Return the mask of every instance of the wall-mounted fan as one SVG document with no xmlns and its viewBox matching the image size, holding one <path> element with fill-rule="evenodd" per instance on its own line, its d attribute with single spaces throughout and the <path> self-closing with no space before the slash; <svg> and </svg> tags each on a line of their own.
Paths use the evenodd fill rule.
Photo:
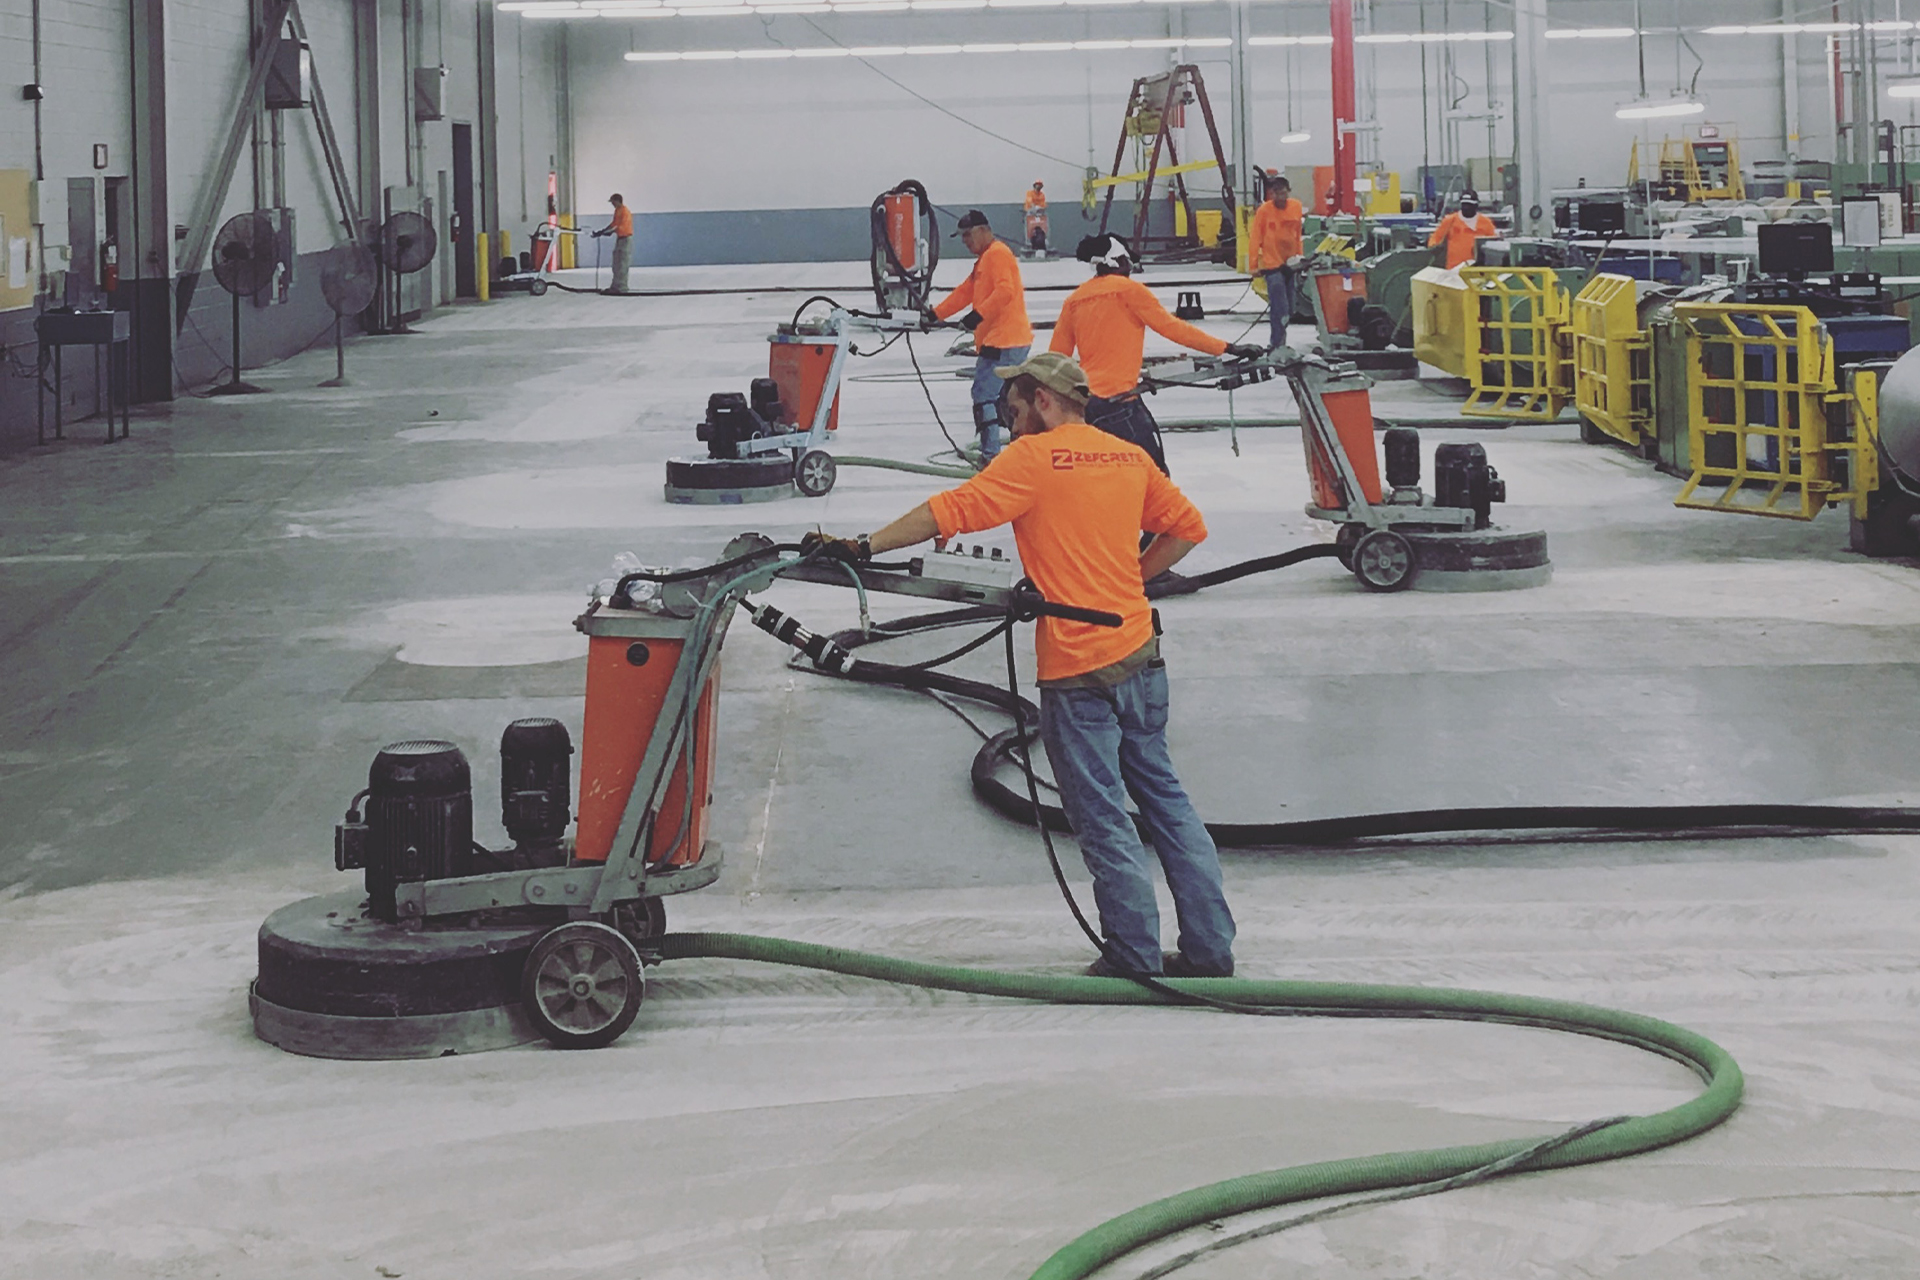
<svg viewBox="0 0 1920 1280">
<path fill-rule="evenodd" d="M 272 282 L 279 260 L 278 236 L 273 221 L 264 212 L 239 213 L 222 225 L 217 233 L 211 251 L 212 267 L 216 280 L 232 297 L 232 353 L 230 379 L 210 390 L 213 395 L 253 394 L 265 390 L 241 380 L 241 300 L 253 297 Z"/>
<path fill-rule="evenodd" d="M 388 334 L 412 333 L 402 319 L 401 283 L 404 276 L 421 271 L 433 260 L 437 246 L 437 236 L 431 223 L 419 213 L 408 211 L 392 213 L 378 229 L 374 238 L 374 252 L 382 269 L 387 324 L 380 332 Z"/>
<path fill-rule="evenodd" d="M 321 288 L 324 299 L 335 314 L 336 376 L 318 385 L 325 387 L 349 386 L 344 370 L 343 322 L 345 316 L 365 311 L 375 298 L 379 283 L 378 267 L 373 253 L 364 246 L 353 242 L 342 242 L 333 246 L 326 254 L 321 267 Z"/>
</svg>

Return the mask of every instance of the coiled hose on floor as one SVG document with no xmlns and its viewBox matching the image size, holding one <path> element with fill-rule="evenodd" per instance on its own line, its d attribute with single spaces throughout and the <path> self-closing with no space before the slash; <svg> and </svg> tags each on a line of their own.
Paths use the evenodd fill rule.
<svg viewBox="0 0 1920 1280">
<path fill-rule="evenodd" d="M 1276 823 L 1206 823 L 1218 846 L 1239 849 L 1318 847 L 1368 840 L 1469 833 L 1528 833 L 1527 840 L 1539 843 L 1600 838 L 1674 838 L 1709 834 L 1724 838 L 1767 838 L 1828 834 L 1893 834 L 1920 831 L 1920 808 L 1798 804 L 1732 804 L 1504 806 L 1403 811 Z M 903 667 L 862 658 L 823 673 L 859 682 L 956 695 L 1013 714 L 1017 703 L 1028 725 L 1038 724 L 1038 708 L 997 685 L 924 669 L 922 665 Z M 1013 728 L 988 736 L 971 761 L 970 778 L 975 795 L 1002 816 L 1027 826 L 1036 823 L 1032 798 L 1000 779 L 1000 770 L 1024 751 L 1034 734 Z M 1191 576 L 1169 574 L 1147 585 L 1149 598 L 1161 599 L 1340 554 L 1333 544 L 1312 544 Z M 1004 620 L 1005 611 L 987 606 L 965 606 L 878 623 L 866 631 L 848 630 L 832 635 L 833 643 L 848 653 L 874 643 L 957 626 Z M 1071 831 L 1063 809 L 1042 803 L 1039 816 L 1051 832 Z"/>
<path fill-rule="evenodd" d="M 1167 1197 L 1103 1222 L 1059 1249 L 1032 1276 L 1032 1280 L 1081 1280 L 1110 1263 L 1167 1236 L 1222 1218 L 1323 1197 L 1397 1189 L 1417 1195 L 1508 1174 L 1596 1163 L 1654 1150 L 1704 1133 L 1731 1116 L 1741 1101 L 1744 1076 L 1730 1054 L 1703 1036 L 1658 1019 L 1573 1002 L 1459 989 L 1229 978 L 1165 982 L 1166 987 L 1277 1013 L 1316 1016 L 1482 1021 L 1540 1028 L 1618 1041 L 1672 1059 L 1699 1074 L 1707 1088 L 1691 1101 L 1655 1114 L 1599 1121 L 1564 1135 L 1391 1153 L 1289 1167 L 1238 1177 Z M 744 934 L 687 932 L 661 938 L 663 959 L 706 957 L 783 964 L 926 988 L 1065 1004 L 1112 1005 L 1173 1005 L 1174 999 L 1126 979 L 1005 973 L 888 958 L 846 949 Z"/>
</svg>

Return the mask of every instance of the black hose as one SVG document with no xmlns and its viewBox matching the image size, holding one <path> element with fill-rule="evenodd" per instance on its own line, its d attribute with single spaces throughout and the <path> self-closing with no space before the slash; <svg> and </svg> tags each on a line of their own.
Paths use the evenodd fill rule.
<svg viewBox="0 0 1920 1280">
<path fill-rule="evenodd" d="M 1316 559 L 1338 557 L 1342 551 L 1336 544 L 1312 544 L 1271 556 L 1249 560 L 1197 575 L 1186 576 L 1169 572 L 1146 584 L 1146 594 L 1150 600 L 1188 594 L 1256 574 L 1281 569 Z"/>
<path fill-rule="evenodd" d="M 1920 808 L 1752 803 L 1647 806 L 1502 806 L 1391 812 L 1279 823 L 1207 823 L 1208 830 L 1220 847 L 1242 849 L 1318 848 L 1401 837 L 1526 832 L 1529 844 L 1714 835 L 1723 838 L 1770 838 L 1840 833 L 1889 834 L 1920 831 Z M 836 675 L 856 682 L 957 695 L 1015 716 L 1020 725 L 1037 723 L 1038 706 L 1003 687 L 928 669 L 976 648 L 998 633 L 997 629 L 944 657 L 904 667 L 862 659 Z M 975 754 L 969 771 L 974 794 L 1001 815 L 1023 825 L 1033 825 L 1037 800 L 1000 780 L 999 771 L 1034 735 L 1017 727 L 990 737 Z M 967 606 L 883 622 L 868 630 L 844 630 L 831 638 L 845 650 L 943 628 L 1003 619 L 1005 611 L 987 606 Z M 1314 544 L 1182 579 L 1150 596 L 1184 595 L 1227 581 L 1339 554 L 1334 545 Z M 1038 803 L 1046 831 L 1067 833 L 1071 828 L 1060 806 Z"/>
<path fill-rule="evenodd" d="M 1882 834 L 1920 831 L 1920 809 L 1757 803 L 1653 806 L 1508 806 L 1394 812 L 1278 823 L 1206 823 L 1219 847 L 1243 849 L 1320 848 L 1370 840 L 1419 835 L 1538 831 L 1537 843 L 1559 843 L 1601 835 L 1618 838 L 1691 834 L 1755 838 L 1841 833 Z M 973 758 L 971 776 L 974 793 L 1001 815 L 1024 825 L 1034 825 L 1034 801 L 998 778 L 1000 765 L 1025 747 L 1011 728 L 986 741 Z M 1047 830 L 1070 831 L 1065 814 L 1057 805 L 1039 805 Z"/>
</svg>

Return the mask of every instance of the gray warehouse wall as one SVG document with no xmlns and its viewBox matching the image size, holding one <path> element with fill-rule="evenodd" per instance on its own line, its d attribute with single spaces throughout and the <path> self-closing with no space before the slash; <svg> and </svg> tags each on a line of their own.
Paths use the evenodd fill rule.
<svg viewBox="0 0 1920 1280">
<path fill-rule="evenodd" d="M 34 259 L 28 305 L 0 311 L 0 456 L 35 444 L 35 315 L 62 304 L 146 306 L 159 357 L 156 395 L 193 391 L 222 375 L 230 362 L 231 302 L 209 273 L 202 272 L 184 316 L 151 315 L 177 291 L 173 273 L 206 265 L 177 262 L 186 229 L 209 181 L 247 78 L 251 20 L 267 0 L 57 0 L 0 0 L 0 142 L 0 168 L 37 175 L 39 214 L 30 226 L 9 225 L 7 237 L 30 236 Z M 362 213 L 377 215 L 389 188 L 425 197 L 443 238 L 440 262 L 409 281 L 410 307 L 424 309 L 452 301 L 455 283 L 443 178 L 450 172 L 453 124 L 475 127 L 476 231 L 518 226 L 545 214 L 548 164 L 561 160 L 563 35 L 496 19 L 490 0 L 307 0 L 300 6 L 314 65 Z M 280 112 L 284 147 L 277 167 L 270 145 L 245 145 L 214 223 L 259 207 L 292 210 L 295 261 L 286 289 L 242 302 L 243 366 L 270 363 L 329 336 L 331 315 L 320 293 L 320 255 L 347 235 L 310 112 Z M 148 180 L 165 199 L 154 220 L 150 285 L 133 282 L 133 263 L 123 258 L 121 288 L 110 296 L 100 288 L 99 251 L 117 232 L 105 219 L 108 181 Z M 415 120 L 412 69 L 444 66 L 445 119 Z M 70 421 L 94 412 L 90 352 L 71 353 L 66 412 Z M 136 123 L 163 118 L 164 158 L 140 167 Z M 94 216 L 91 228 L 68 226 L 69 182 L 90 187 Z M 138 100 L 132 67 L 153 52 L 151 96 Z M 44 92 L 37 129 L 34 106 L 17 88 L 37 82 Z M 135 46 L 134 28 L 164 33 L 155 47 Z M 93 437 L 94 425 L 69 429 L 75 442 Z"/>
</svg>

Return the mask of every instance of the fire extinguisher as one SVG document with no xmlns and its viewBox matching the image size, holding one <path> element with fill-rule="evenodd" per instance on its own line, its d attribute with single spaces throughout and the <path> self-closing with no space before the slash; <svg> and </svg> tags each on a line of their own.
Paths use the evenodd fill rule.
<svg viewBox="0 0 1920 1280">
<path fill-rule="evenodd" d="M 102 289 L 109 294 L 116 292 L 119 279 L 119 274 L 117 244 L 110 242 L 105 245 L 102 260 Z"/>
</svg>

